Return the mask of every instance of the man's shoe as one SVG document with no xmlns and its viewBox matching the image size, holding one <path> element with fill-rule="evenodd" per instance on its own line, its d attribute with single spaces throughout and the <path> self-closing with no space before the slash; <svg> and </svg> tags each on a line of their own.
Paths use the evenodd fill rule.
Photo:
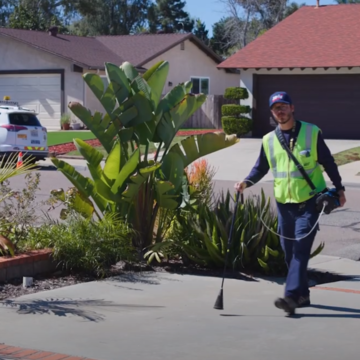
<svg viewBox="0 0 360 360">
<path fill-rule="evenodd" d="M 293 298 L 286 297 L 284 298 L 279 298 L 275 300 L 275 306 L 280 309 L 284 310 L 288 315 L 293 315 L 295 312 L 295 310 L 298 306 L 297 302 L 292 299 Z"/>
<path fill-rule="evenodd" d="M 303 296 L 299 298 L 297 302 L 298 303 L 297 307 L 300 308 L 307 307 L 311 305 L 310 299 L 307 295 L 307 297 L 303 297 Z"/>
</svg>

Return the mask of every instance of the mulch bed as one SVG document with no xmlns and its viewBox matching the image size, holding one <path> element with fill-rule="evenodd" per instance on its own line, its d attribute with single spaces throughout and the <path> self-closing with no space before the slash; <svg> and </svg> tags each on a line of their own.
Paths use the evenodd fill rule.
<svg viewBox="0 0 360 360">
<path fill-rule="evenodd" d="M 57 271 L 53 273 L 35 276 L 32 287 L 28 288 L 23 288 L 22 283 L 22 277 L 5 283 L 0 283 L 0 300 L 13 299 L 24 295 L 46 291 L 82 283 L 102 280 L 93 274 L 77 272 L 71 273 L 63 271 Z M 132 264 L 122 261 L 111 267 L 107 272 L 104 279 L 116 276 L 144 272 L 160 272 L 212 277 L 218 277 L 220 282 L 223 274 L 223 269 L 209 269 L 194 265 L 185 265 L 179 260 L 174 260 L 164 263 L 151 266 L 146 264 Z M 327 272 L 308 270 L 308 278 L 312 283 L 317 285 L 350 279 L 350 277 Z M 253 273 L 227 270 L 225 277 L 245 281 L 257 281 L 256 278 L 264 278 L 265 276 Z M 282 277 L 278 275 L 274 280 Z"/>
<path fill-rule="evenodd" d="M 55 155 L 64 155 L 70 152 L 74 151 L 78 150 L 77 149 L 73 142 L 68 142 L 70 143 L 58 144 L 60 145 L 49 146 L 49 153 L 51 153 Z M 179 131 L 176 136 L 187 136 L 203 134 L 214 132 L 223 131 L 220 129 L 210 129 L 206 130 L 195 130 Z M 85 142 L 94 147 L 98 147 L 102 145 L 98 139 L 93 139 L 91 140 L 85 140 Z"/>
</svg>

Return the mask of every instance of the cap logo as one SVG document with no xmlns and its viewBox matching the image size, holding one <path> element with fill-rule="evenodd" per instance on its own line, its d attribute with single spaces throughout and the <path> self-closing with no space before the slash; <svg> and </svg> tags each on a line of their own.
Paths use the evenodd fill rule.
<svg viewBox="0 0 360 360">
<path fill-rule="evenodd" d="M 283 95 L 281 94 L 280 94 L 273 96 L 272 101 L 273 102 L 277 101 L 275 100 L 283 99 Z"/>
</svg>

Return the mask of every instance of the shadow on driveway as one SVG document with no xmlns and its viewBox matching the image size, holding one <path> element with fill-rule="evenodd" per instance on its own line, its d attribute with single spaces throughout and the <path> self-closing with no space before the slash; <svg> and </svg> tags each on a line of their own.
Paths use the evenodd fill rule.
<svg viewBox="0 0 360 360">
<path fill-rule="evenodd" d="M 52 314 L 61 317 L 65 317 L 69 315 L 77 316 L 92 322 L 99 322 L 105 320 L 105 315 L 99 313 L 90 308 L 96 307 L 103 308 L 106 310 L 118 311 L 125 310 L 142 310 L 164 308 L 164 306 L 153 306 L 134 304 L 117 304 L 111 301 L 107 301 L 100 299 L 94 300 L 90 299 L 86 300 L 60 299 L 42 299 L 26 301 L 21 301 L 7 300 L 0 303 L 0 307 L 8 307 L 14 309 L 17 313 L 22 315 L 27 314 L 33 314 L 42 315 L 46 314 L 50 315 Z"/>
</svg>

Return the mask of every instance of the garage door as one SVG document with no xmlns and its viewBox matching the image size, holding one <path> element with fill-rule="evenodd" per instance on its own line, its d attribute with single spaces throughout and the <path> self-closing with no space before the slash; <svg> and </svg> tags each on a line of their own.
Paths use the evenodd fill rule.
<svg viewBox="0 0 360 360">
<path fill-rule="evenodd" d="M 60 128 L 61 108 L 61 77 L 57 74 L 32 74 L 30 75 L 0 75 L 0 95 L 1 99 L 6 95 L 10 96 L 13 101 L 17 101 L 22 106 L 34 110 L 39 114 L 38 117 L 42 124 L 44 126 L 48 128 Z"/>
<path fill-rule="evenodd" d="M 295 107 L 295 117 L 300 120 L 313 123 L 317 125 L 323 130 L 323 134 L 326 139 L 360 139 L 360 75 L 257 75 L 254 83 L 254 87 L 257 106 L 254 118 L 254 128 L 253 132 L 254 136 L 259 137 L 274 129 L 273 120 L 270 113 L 268 103 L 270 95 L 277 91 L 287 91 L 293 100 Z"/>
</svg>

